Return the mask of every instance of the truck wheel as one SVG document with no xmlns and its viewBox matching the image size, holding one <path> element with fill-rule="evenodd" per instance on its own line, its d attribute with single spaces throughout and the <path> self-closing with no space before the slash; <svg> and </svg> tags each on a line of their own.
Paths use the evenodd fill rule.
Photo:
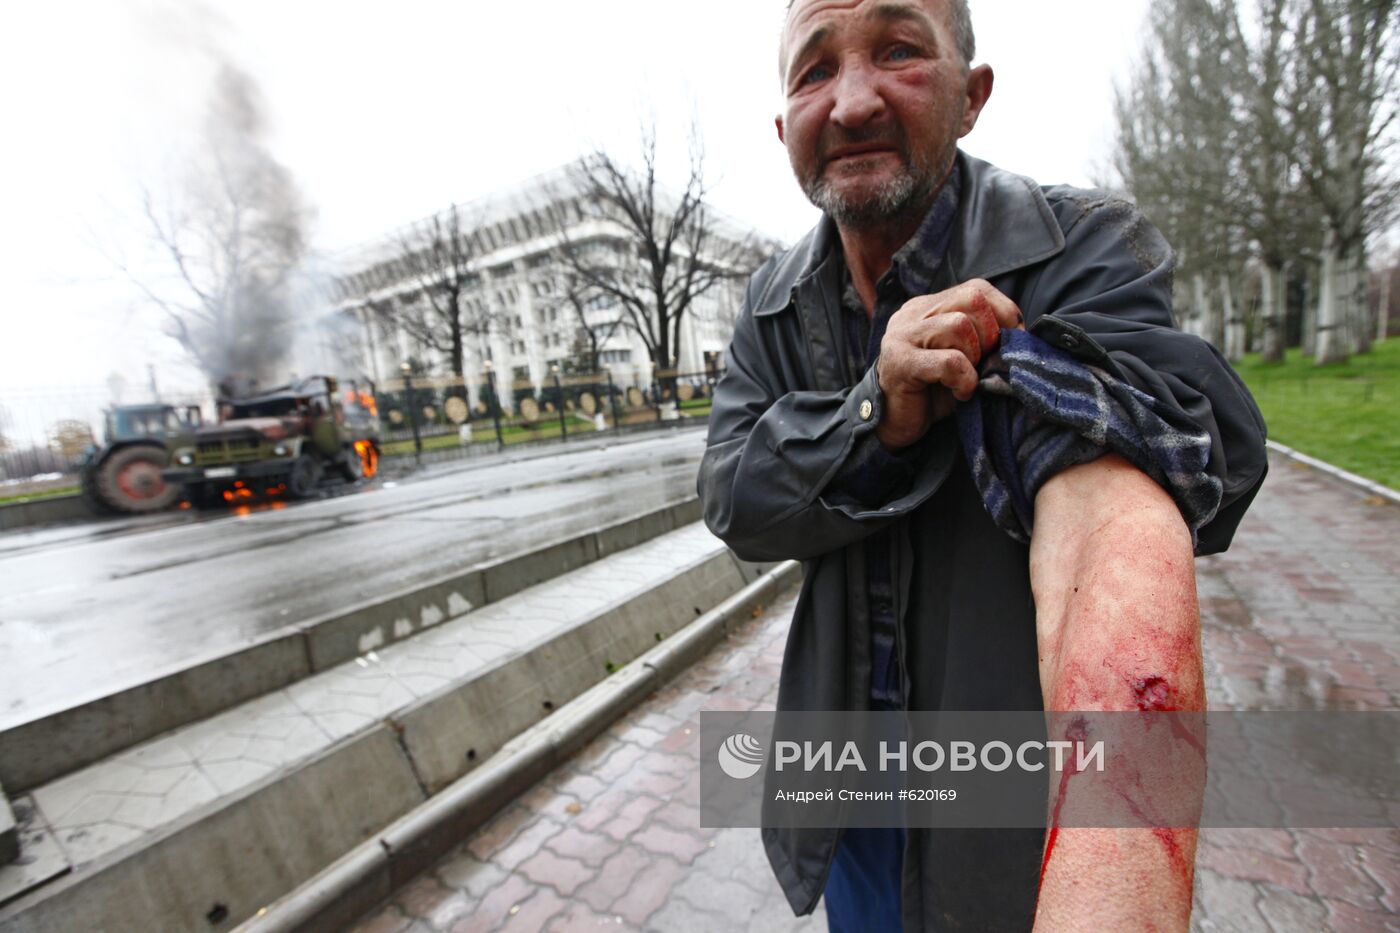
<svg viewBox="0 0 1400 933">
<path fill-rule="evenodd" d="M 136 444 L 116 450 L 97 466 L 93 478 L 93 484 L 98 498 L 111 509 L 129 513 L 147 513 L 170 508 L 179 498 L 180 488 L 164 481 L 160 473 L 168 465 L 168 453 L 165 448 L 152 444 Z"/>
<path fill-rule="evenodd" d="M 343 450 L 336 463 L 337 468 L 347 483 L 352 484 L 356 483 L 364 477 L 364 465 L 358 452 L 352 447 Z"/>
<path fill-rule="evenodd" d="M 321 463 L 309 454 L 301 454 L 293 464 L 287 478 L 287 487 L 288 495 L 294 499 L 306 498 L 314 494 L 320 484 L 322 472 Z"/>
</svg>

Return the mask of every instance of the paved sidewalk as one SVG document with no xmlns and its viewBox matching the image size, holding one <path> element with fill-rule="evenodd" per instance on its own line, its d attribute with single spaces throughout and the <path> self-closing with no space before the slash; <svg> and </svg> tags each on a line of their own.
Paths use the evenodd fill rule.
<svg viewBox="0 0 1400 933">
<path fill-rule="evenodd" d="M 1211 709 L 1394 709 L 1400 706 L 1400 507 L 1362 494 L 1309 468 L 1271 454 L 1271 473 L 1229 552 L 1198 561 L 1198 583 L 1202 603 L 1208 698 Z M 1201 931 L 1338 931 L 1400 930 L 1400 830 L 1204 830 L 1198 855 L 1195 927 Z"/>
<path fill-rule="evenodd" d="M 698 830 L 698 710 L 773 708 L 782 648 L 795 596 L 792 592 L 584 749 L 570 764 L 536 786 L 355 929 L 360 932 L 516 930 L 779 931 L 826 929 L 823 915 L 794 920 L 772 876 L 754 830 Z M 1213 709 L 1397 708 L 1400 694 L 1400 508 L 1364 499 L 1337 483 L 1274 457 L 1272 474 L 1229 553 L 1198 562 L 1209 695 Z M 1201 835 L 1194 928 L 1200 931 L 1400 931 L 1400 831 L 1207 830 Z"/>
<path fill-rule="evenodd" d="M 742 931 L 826 930 L 823 912 L 796 921 L 771 872 L 755 829 L 711 830 L 699 828 L 698 712 L 702 709 L 774 708 L 783 647 L 796 596 L 795 588 L 760 616 L 734 632 L 707 657 L 601 735 L 564 767 L 530 790 L 356 929 L 360 933 L 515 930 L 524 931 Z"/>
</svg>

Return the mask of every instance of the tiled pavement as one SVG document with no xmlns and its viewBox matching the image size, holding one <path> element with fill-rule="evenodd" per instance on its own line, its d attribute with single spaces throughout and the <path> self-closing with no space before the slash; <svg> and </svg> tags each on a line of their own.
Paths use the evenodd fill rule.
<svg viewBox="0 0 1400 933">
<path fill-rule="evenodd" d="M 1400 706 L 1400 507 L 1363 496 L 1317 472 L 1281 457 L 1271 457 L 1271 473 L 1229 552 L 1197 562 L 1209 700 L 1212 709 L 1395 709 Z M 1198 858 L 1195 924 L 1200 931 L 1349 931 L 1400 930 L 1400 830 L 1216 830 L 1203 830 Z"/>
<path fill-rule="evenodd" d="M 532 789 L 357 927 L 357 933 L 498 930 L 614 930 L 699 931 L 825 929 L 821 913 L 796 921 L 789 912 L 752 830 L 698 830 L 698 770 L 695 764 L 699 709 L 773 708 L 783 643 L 795 596 L 791 593 L 716 648 L 706 659 L 626 716 L 560 770 Z M 1272 474 L 1229 553 L 1198 562 L 1210 704 L 1219 709 L 1397 708 L 1400 693 L 1400 507 L 1361 497 L 1331 480 L 1275 457 Z M 1400 930 L 1400 830 L 1205 830 L 1199 852 L 1194 927 L 1200 933 Z"/>
</svg>

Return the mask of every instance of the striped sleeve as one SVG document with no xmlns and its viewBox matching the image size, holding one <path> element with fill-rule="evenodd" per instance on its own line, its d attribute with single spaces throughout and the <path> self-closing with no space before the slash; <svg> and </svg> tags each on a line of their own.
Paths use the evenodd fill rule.
<svg viewBox="0 0 1400 933">
<path fill-rule="evenodd" d="M 1211 447 L 1210 434 L 1133 387 L 1022 330 L 1003 330 L 998 350 L 982 360 L 978 393 L 956 410 L 960 439 L 983 503 L 998 526 L 1014 539 L 1028 543 L 1034 522 L 1033 505 L 1036 493 L 1055 473 L 1112 451 L 1119 454 L 1154 479 L 1174 499 L 1195 541 L 1197 530 L 1213 518 L 1222 500 L 1222 482 L 1207 470 Z"/>
</svg>

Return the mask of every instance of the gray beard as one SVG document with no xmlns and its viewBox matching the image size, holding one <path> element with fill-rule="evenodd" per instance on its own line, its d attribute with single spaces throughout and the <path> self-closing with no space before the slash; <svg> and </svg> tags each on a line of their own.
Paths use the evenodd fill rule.
<svg viewBox="0 0 1400 933">
<path fill-rule="evenodd" d="M 850 229 L 862 229 L 906 219 L 921 212 L 935 192 L 936 180 L 930 173 L 921 173 L 907 167 L 897 177 L 870 196 L 860 199 L 848 198 L 838 194 L 822 177 L 803 185 L 805 195 L 813 204 L 831 217 L 839 226 Z"/>
</svg>

